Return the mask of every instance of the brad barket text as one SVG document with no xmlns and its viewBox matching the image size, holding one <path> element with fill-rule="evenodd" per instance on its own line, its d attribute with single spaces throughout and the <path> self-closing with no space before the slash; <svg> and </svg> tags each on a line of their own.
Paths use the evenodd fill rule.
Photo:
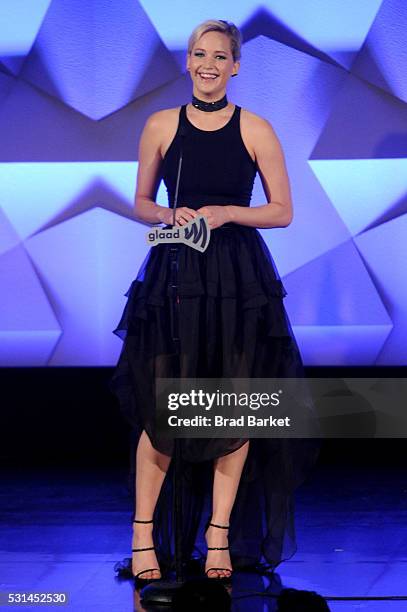
<svg viewBox="0 0 407 612">
<path fill-rule="evenodd" d="M 236 418 L 226 417 L 219 415 L 211 417 L 199 415 L 189 418 L 172 415 L 168 418 L 168 423 L 170 427 L 189 427 L 193 428 L 198 427 L 281 427 L 291 427 L 290 417 L 279 418 L 271 416 L 262 418 L 251 415 L 242 415 Z"/>
</svg>

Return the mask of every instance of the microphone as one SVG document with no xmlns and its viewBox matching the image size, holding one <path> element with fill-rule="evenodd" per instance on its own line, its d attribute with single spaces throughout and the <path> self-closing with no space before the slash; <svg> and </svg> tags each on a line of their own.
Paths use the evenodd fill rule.
<svg viewBox="0 0 407 612">
<path fill-rule="evenodd" d="M 175 226 L 176 222 L 176 208 L 178 203 L 179 187 L 181 171 L 182 167 L 183 155 L 183 151 L 184 141 L 187 134 L 187 130 L 185 126 L 181 125 L 178 130 L 178 135 L 180 139 L 180 153 L 178 165 L 176 184 L 175 194 L 174 198 L 173 215 L 173 221 L 172 225 Z"/>
<path fill-rule="evenodd" d="M 182 138 L 184 138 L 187 134 L 187 130 L 185 125 L 180 125 L 178 131 L 178 136 Z"/>
<path fill-rule="evenodd" d="M 164 243 L 170 243 L 173 245 L 169 248 L 171 260 L 172 278 L 176 279 L 176 273 L 173 268 L 177 267 L 177 257 L 180 243 L 185 244 L 201 252 L 205 251 L 209 243 L 210 237 L 210 228 L 207 219 L 204 215 L 198 215 L 182 227 L 176 227 L 176 209 L 178 204 L 180 189 L 180 182 L 183 158 L 185 139 L 189 134 L 188 126 L 179 125 L 176 136 L 180 143 L 179 150 L 179 156 L 175 191 L 173 204 L 172 227 L 168 224 L 163 231 L 155 230 L 155 232 L 150 232 L 146 235 L 147 243 L 153 246 Z M 176 286 L 175 280 L 171 285 L 173 290 Z"/>
</svg>

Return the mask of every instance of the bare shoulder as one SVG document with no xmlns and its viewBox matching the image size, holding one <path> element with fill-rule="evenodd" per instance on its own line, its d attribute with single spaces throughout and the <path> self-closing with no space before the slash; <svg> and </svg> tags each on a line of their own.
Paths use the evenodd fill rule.
<svg viewBox="0 0 407 612">
<path fill-rule="evenodd" d="M 153 147 L 160 155 L 163 158 L 171 143 L 177 131 L 179 120 L 180 107 L 176 107 L 174 108 L 165 109 L 152 113 L 147 120 L 143 132 L 142 141 L 145 142 L 147 147 Z"/>
<path fill-rule="evenodd" d="M 174 122 L 178 122 L 180 107 L 176 107 L 174 108 L 164 109 L 153 113 L 149 116 L 145 126 L 153 130 L 162 130 L 172 126 Z"/>
<path fill-rule="evenodd" d="M 242 128 L 247 130 L 247 132 L 251 134 L 253 138 L 259 138 L 263 137 L 270 138 L 271 136 L 278 140 L 276 133 L 271 123 L 266 119 L 261 116 L 246 109 L 242 108 L 241 112 L 241 116 Z"/>
</svg>

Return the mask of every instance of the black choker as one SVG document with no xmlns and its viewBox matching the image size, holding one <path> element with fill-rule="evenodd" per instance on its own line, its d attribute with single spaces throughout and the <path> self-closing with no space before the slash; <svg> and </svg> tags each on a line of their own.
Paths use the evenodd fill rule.
<svg viewBox="0 0 407 612">
<path fill-rule="evenodd" d="M 226 107 L 228 104 L 227 96 L 226 95 L 221 99 L 214 102 L 206 102 L 199 99 L 192 95 L 192 105 L 202 111 L 209 112 L 217 111 Z"/>
</svg>

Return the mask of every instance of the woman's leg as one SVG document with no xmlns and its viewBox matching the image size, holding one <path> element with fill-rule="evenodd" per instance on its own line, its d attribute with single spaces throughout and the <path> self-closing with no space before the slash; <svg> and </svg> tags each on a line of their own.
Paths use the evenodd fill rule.
<svg viewBox="0 0 407 612">
<path fill-rule="evenodd" d="M 249 448 L 249 440 L 244 445 L 234 452 L 219 458 L 215 460 L 214 465 L 213 501 L 212 516 L 211 522 L 222 525 L 229 525 L 229 520 L 239 484 L 241 475 L 248 452 Z M 205 571 L 210 567 L 232 567 L 228 550 L 220 551 L 208 551 Z M 206 537 L 208 546 L 213 547 L 224 547 L 228 545 L 227 533 L 229 531 L 209 526 Z M 209 577 L 224 576 L 228 576 L 230 572 L 212 570 L 208 575 Z"/>
<path fill-rule="evenodd" d="M 154 449 L 144 429 L 139 440 L 136 455 L 136 499 L 135 520 L 151 520 L 164 479 L 172 457 L 165 455 Z M 133 537 L 132 548 L 141 548 L 153 546 L 152 534 L 153 524 L 133 523 Z M 159 567 L 156 556 L 155 551 L 133 552 L 132 561 L 132 570 L 134 575 L 145 569 Z M 141 578 L 145 579 L 161 577 L 158 571 L 142 573 Z"/>
</svg>

